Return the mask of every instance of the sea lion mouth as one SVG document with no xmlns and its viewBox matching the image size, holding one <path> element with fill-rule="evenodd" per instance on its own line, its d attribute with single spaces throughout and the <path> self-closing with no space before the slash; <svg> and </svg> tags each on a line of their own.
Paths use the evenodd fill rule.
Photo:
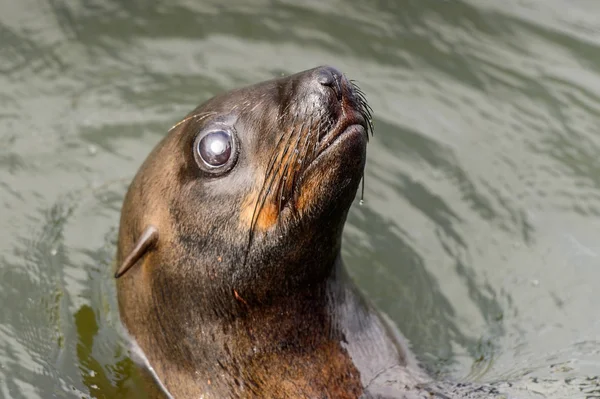
<svg viewBox="0 0 600 399">
<path fill-rule="evenodd" d="M 324 111 L 337 123 L 331 123 L 327 129 L 320 133 L 318 139 L 320 143 L 316 158 L 317 158 L 336 140 L 341 137 L 353 127 L 360 127 L 367 141 L 369 137 L 369 133 L 373 134 L 372 111 L 363 92 L 354 81 L 348 80 L 345 76 L 341 75 L 334 90 L 337 97 L 337 101 L 329 105 L 328 109 Z"/>
<path fill-rule="evenodd" d="M 368 136 L 370 128 L 364 117 L 359 114 L 341 121 L 333 128 L 327 132 L 320 141 L 319 148 L 314 157 L 306 166 L 300 173 L 300 177 L 294 187 L 295 199 L 301 192 L 306 179 L 313 175 L 315 170 L 323 167 L 322 163 L 330 156 L 341 156 L 339 149 L 340 146 L 362 145 L 362 141 L 368 141 Z"/>
<path fill-rule="evenodd" d="M 363 116 L 358 111 L 353 111 L 351 115 L 343 118 L 330 130 L 320 139 L 319 148 L 315 157 L 307 166 L 305 173 L 316 160 L 327 154 L 329 149 L 336 141 L 340 140 L 349 139 L 358 135 L 364 136 L 365 139 L 368 140 L 369 125 Z"/>
</svg>

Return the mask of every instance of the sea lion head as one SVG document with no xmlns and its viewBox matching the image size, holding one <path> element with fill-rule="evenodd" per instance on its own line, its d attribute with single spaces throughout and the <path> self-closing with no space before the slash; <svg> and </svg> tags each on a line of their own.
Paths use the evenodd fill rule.
<svg viewBox="0 0 600 399">
<path fill-rule="evenodd" d="M 335 260 L 339 255 L 343 225 L 364 172 L 368 134 L 371 130 L 370 111 L 362 92 L 337 69 L 330 67 L 319 67 L 293 75 L 268 81 L 219 95 L 201 105 L 173 127 L 147 158 L 131 184 L 123 205 L 117 256 L 118 295 L 122 319 L 130 330 L 142 327 L 153 308 L 167 309 L 177 315 L 178 321 L 185 320 L 185 314 L 194 319 L 233 315 L 240 301 L 249 306 L 268 303 L 297 289 L 322 280 L 330 274 Z"/>
</svg>

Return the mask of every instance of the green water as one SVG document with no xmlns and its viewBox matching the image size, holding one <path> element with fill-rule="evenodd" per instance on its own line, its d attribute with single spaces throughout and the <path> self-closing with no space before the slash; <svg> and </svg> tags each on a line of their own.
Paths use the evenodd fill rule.
<svg viewBox="0 0 600 399">
<path fill-rule="evenodd" d="M 375 112 L 375 136 L 368 149 L 365 202 L 353 206 L 345 234 L 344 256 L 352 275 L 369 298 L 390 315 L 412 343 L 419 358 L 436 373 L 463 380 L 491 381 L 530 376 L 559 378 L 600 375 L 600 319 L 598 315 L 600 271 L 600 4 L 595 0 L 537 0 L 259 1 L 222 1 L 0 0 L 0 353 L 0 398 L 140 397 L 137 375 L 115 327 L 118 319 L 111 271 L 121 202 L 127 186 L 143 159 L 167 130 L 197 104 L 222 91 L 323 64 L 335 65 L 360 84 Z"/>
</svg>

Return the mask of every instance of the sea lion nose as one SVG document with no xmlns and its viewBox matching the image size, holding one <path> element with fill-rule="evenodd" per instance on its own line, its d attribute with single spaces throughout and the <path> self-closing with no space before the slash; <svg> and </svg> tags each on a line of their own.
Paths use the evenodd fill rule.
<svg viewBox="0 0 600 399">
<path fill-rule="evenodd" d="M 333 67 L 327 66 L 323 66 L 315 70 L 315 75 L 314 77 L 317 82 L 323 86 L 329 87 L 333 89 L 338 97 L 340 96 L 341 92 L 340 82 L 341 82 L 343 78 L 343 74 L 337 69 Z"/>
<path fill-rule="evenodd" d="M 321 84 L 325 86 L 332 86 L 335 82 L 334 72 L 338 72 L 329 67 L 322 67 L 316 71 L 316 80 Z"/>
</svg>

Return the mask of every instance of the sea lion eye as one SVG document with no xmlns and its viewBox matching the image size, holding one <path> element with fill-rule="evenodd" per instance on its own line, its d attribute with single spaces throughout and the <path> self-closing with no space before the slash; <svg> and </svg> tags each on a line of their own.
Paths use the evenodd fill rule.
<svg viewBox="0 0 600 399">
<path fill-rule="evenodd" d="M 226 129 L 216 129 L 200 135 L 197 137 L 195 147 L 196 158 L 200 167 L 211 172 L 221 171 L 225 166 L 231 166 L 235 153 L 233 134 Z"/>
<path fill-rule="evenodd" d="M 227 162 L 231 155 L 231 151 L 232 147 L 231 142 L 231 136 L 227 131 L 219 130 L 205 135 L 198 143 L 198 152 L 203 161 L 208 165 L 212 167 L 217 167 L 221 166 Z"/>
</svg>

